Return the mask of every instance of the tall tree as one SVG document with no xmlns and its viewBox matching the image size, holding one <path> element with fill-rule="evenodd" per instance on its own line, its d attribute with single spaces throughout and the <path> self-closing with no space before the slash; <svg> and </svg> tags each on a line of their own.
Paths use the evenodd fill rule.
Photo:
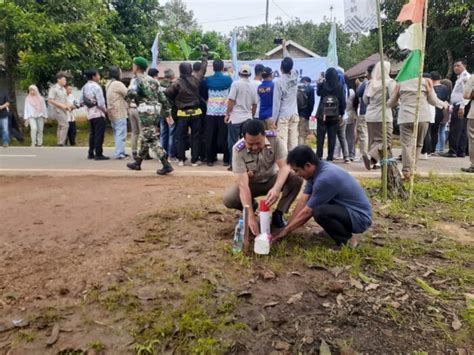
<svg viewBox="0 0 474 355">
<path fill-rule="evenodd" d="M 146 58 L 150 58 L 150 48 L 159 29 L 159 19 L 164 17 L 164 9 L 159 4 L 159 0 L 108 0 L 110 8 L 113 9 L 108 17 L 108 22 L 116 38 L 125 45 L 128 52 L 131 56 L 143 56 Z"/>
<path fill-rule="evenodd" d="M 107 20 L 110 9 L 104 2 L 92 0 L 50 1 L 10 0 L 0 5 L 0 26 L 2 30 L 0 40 L 6 45 L 4 54 L 9 93 L 15 103 L 15 83 L 17 78 L 21 78 L 20 87 L 25 88 L 32 83 L 37 84 L 41 91 L 45 92 L 55 73 L 62 70 L 70 72 L 77 83 L 84 79 L 81 74 L 84 69 L 94 67 L 101 69 L 111 64 L 126 65 L 131 61 L 125 46 L 113 34 Z"/>
<path fill-rule="evenodd" d="M 453 59 L 460 58 L 466 58 L 473 65 L 473 47 L 472 36 L 474 32 L 474 26 L 471 19 L 471 13 L 472 1 L 468 0 L 429 0 L 427 40 L 425 66 L 429 70 L 436 70 L 448 77 L 452 74 Z M 390 1 L 384 1 L 382 6 L 386 16 L 383 24 L 384 28 L 384 39 L 385 51 L 392 57 L 399 59 L 403 59 L 407 53 L 400 52 L 396 44 L 396 40 L 403 31 L 406 25 L 401 25 L 395 21 L 402 7 L 407 2 L 404 0 L 392 0 Z"/>
</svg>

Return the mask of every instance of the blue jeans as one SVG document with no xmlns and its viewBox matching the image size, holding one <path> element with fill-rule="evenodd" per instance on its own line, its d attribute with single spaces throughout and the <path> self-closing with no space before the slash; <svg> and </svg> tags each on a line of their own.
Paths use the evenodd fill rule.
<svg viewBox="0 0 474 355">
<path fill-rule="evenodd" d="M 440 124 L 438 131 L 438 140 L 435 151 L 438 153 L 443 152 L 446 142 L 446 128 L 447 124 Z"/>
<path fill-rule="evenodd" d="M 176 122 L 171 128 L 167 123 L 165 118 L 160 118 L 160 144 L 167 153 L 169 157 L 176 157 L 175 138 L 175 133 L 177 125 Z"/>
<path fill-rule="evenodd" d="M 125 148 L 127 133 L 127 118 L 123 118 L 121 119 L 111 120 L 112 128 L 114 133 L 115 147 L 114 156 L 115 158 L 124 157 L 126 153 L 125 152 Z"/>
<path fill-rule="evenodd" d="M 3 145 L 8 145 L 9 143 L 9 130 L 8 117 L 4 117 L 0 118 L 0 127 L 2 131 L 2 141 Z"/>
</svg>

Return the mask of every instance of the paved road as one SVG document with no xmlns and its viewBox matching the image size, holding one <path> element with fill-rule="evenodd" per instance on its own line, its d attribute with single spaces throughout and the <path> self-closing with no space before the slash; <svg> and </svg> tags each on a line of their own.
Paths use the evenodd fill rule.
<svg viewBox="0 0 474 355">
<path fill-rule="evenodd" d="M 122 160 L 94 161 L 86 160 L 87 152 L 87 147 L 44 147 L 40 148 L 26 147 L 11 147 L 7 148 L 0 148 L 0 175 L 95 175 L 118 176 L 150 176 L 162 165 L 157 160 L 144 161 L 142 165 L 142 172 L 131 171 L 125 167 L 127 161 Z M 443 175 L 451 175 L 462 174 L 459 168 L 469 166 L 469 159 L 431 157 L 426 161 L 419 161 L 419 174 L 426 175 L 432 173 Z M 198 167 L 185 166 L 180 168 L 175 164 L 175 175 L 198 176 L 232 176 L 220 162 L 213 167 L 202 166 Z M 365 177 L 380 177 L 380 171 L 366 171 L 362 163 L 353 163 L 348 165 L 336 162 L 356 176 Z M 112 156 L 112 148 L 104 148 L 104 155 Z M 395 150 L 396 155 L 400 152 Z"/>
</svg>

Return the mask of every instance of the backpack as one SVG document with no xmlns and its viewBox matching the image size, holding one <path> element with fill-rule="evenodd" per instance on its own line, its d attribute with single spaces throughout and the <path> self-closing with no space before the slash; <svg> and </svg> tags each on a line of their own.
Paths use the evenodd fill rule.
<svg viewBox="0 0 474 355">
<path fill-rule="evenodd" d="M 87 97 L 84 90 L 85 86 L 84 86 L 82 90 L 83 96 L 83 101 L 84 105 L 88 108 L 92 108 L 96 106 L 97 106 L 97 104 L 96 100 L 92 100 Z"/>
<path fill-rule="evenodd" d="M 322 101 L 323 115 L 326 119 L 331 120 L 335 120 L 339 118 L 339 102 L 338 98 L 334 95 L 329 95 L 324 97 Z"/>
<path fill-rule="evenodd" d="M 297 103 L 298 111 L 301 111 L 299 112 L 306 110 L 308 107 L 308 102 L 309 100 L 308 95 L 305 89 L 306 88 L 299 88 L 297 94 Z"/>
</svg>

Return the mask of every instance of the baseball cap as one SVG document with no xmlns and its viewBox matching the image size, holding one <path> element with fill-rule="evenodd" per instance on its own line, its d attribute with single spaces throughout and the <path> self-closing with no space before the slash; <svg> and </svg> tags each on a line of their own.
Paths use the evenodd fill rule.
<svg viewBox="0 0 474 355">
<path fill-rule="evenodd" d="M 249 65 L 245 64 L 243 64 L 239 69 L 239 74 L 241 75 L 250 76 L 251 74 L 251 69 Z"/>
<path fill-rule="evenodd" d="M 265 79 L 270 77 L 273 73 L 272 69 L 269 67 L 265 67 L 262 73 L 262 78 L 264 78 Z"/>
</svg>

